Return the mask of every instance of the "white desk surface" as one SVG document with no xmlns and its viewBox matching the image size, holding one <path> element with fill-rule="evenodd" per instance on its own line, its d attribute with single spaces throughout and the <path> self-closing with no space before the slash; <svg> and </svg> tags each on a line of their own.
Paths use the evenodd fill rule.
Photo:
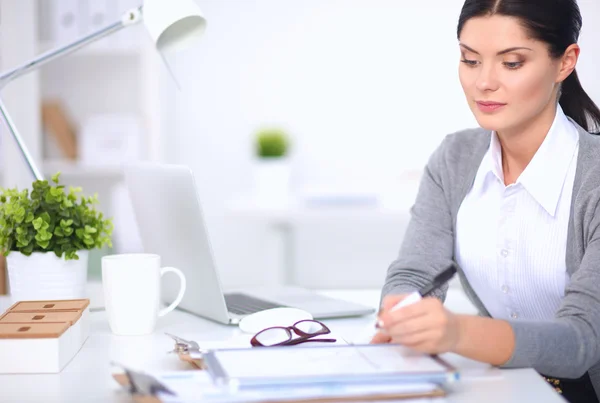
<svg viewBox="0 0 600 403">
<path fill-rule="evenodd" d="M 187 365 L 179 361 L 176 355 L 166 353 L 173 348 L 173 341 L 163 333 L 167 332 L 198 341 L 201 347 L 211 341 L 237 342 L 246 337 L 235 327 L 221 325 L 177 310 L 160 319 L 154 334 L 147 336 L 126 337 L 111 335 L 105 311 L 91 313 L 91 334 L 82 349 L 60 374 L 41 375 L 0 375 L 0 403 L 23 402 L 131 402 L 130 397 L 120 389 L 110 375 L 119 369 L 110 366 L 110 361 L 115 361 L 134 369 L 151 371 L 158 370 L 189 369 Z M 463 379 L 453 387 L 449 395 L 438 402 L 498 403 L 517 402 L 565 402 L 533 369 L 500 370 L 448 353 L 444 358 L 462 370 Z M 325 320 L 334 333 L 348 339 L 373 321 L 373 316 L 360 318 Z M 377 306 L 379 295 L 377 290 L 352 291 L 348 290 L 323 292 L 328 295 Z M 460 291 L 450 289 L 447 304 L 454 312 L 473 312 L 473 308 Z M 92 307 L 102 304 L 97 283 L 91 289 Z M 0 297 L 0 313 L 9 307 L 10 301 L 8 297 Z"/>
<path fill-rule="evenodd" d="M 349 217 L 353 219 L 370 218 L 376 217 L 390 219 L 404 219 L 408 213 L 410 206 L 410 202 L 399 203 L 393 207 L 389 207 L 389 203 L 383 203 L 381 202 L 373 204 L 369 203 L 362 204 L 358 203 L 354 204 L 350 203 L 340 204 L 305 205 L 295 200 L 285 203 L 268 205 L 249 199 L 241 199 L 232 201 L 228 206 L 230 212 L 236 217 L 244 217 L 244 219 L 265 221 L 271 224 L 280 225 L 292 225 L 307 218 L 311 218 L 316 219 L 324 217 L 331 218 L 340 218 L 344 219 Z"/>
</svg>

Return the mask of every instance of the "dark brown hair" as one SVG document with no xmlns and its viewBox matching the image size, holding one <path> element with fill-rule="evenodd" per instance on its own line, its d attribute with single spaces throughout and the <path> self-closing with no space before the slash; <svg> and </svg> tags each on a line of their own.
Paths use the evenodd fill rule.
<svg viewBox="0 0 600 403">
<path fill-rule="evenodd" d="M 582 25 L 582 17 L 576 0 L 465 0 L 459 19 L 457 30 L 458 38 L 466 22 L 471 18 L 484 16 L 499 15 L 518 18 L 531 37 L 548 44 L 550 56 L 554 58 L 560 58 L 571 44 L 577 43 Z M 600 110 L 582 87 L 575 69 L 563 82 L 559 96 L 559 102 L 565 114 L 570 117 L 582 127 L 588 131 L 600 131 Z"/>
</svg>

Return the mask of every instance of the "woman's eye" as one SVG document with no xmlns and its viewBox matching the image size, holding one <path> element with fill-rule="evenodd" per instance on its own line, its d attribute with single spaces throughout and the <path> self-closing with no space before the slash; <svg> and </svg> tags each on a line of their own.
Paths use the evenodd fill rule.
<svg viewBox="0 0 600 403">
<path fill-rule="evenodd" d="M 504 62 L 503 64 L 509 69 L 516 69 L 520 68 L 523 64 L 522 62 Z"/>
<path fill-rule="evenodd" d="M 462 59 L 461 62 L 471 67 L 472 67 L 476 66 L 478 62 L 475 60 Z"/>
</svg>

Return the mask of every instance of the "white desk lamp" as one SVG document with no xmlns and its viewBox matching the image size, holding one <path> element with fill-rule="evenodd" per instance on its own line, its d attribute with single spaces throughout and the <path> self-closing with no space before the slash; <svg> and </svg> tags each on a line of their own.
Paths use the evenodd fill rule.
<svg viewBox="0 0 600 403">
<path fill-rule="evenodd" d="M 0 74 L 0 89 L 13 80 L 55 59 L 66 55 L 89 44 L 118 31 L 123 28 L 134 25 L 143 20 L 146 27 L 159 52 L 165 51 L 178 50 L 190 44 L 204 33 L 206 22 L 199 7 L 191 0 L 144 0 L 143 5 L 124 14 L 120 20 L 97 31 L 87 35 L 71 43 L 46 52 L 10 71 Z M 17 143 L 32 174 L 38 180 L 42 180 L 43 176 L 33 160 L 4 104 L 0 97 L 0 112 L 6 123 L 11 134 Z"/>
</svg>

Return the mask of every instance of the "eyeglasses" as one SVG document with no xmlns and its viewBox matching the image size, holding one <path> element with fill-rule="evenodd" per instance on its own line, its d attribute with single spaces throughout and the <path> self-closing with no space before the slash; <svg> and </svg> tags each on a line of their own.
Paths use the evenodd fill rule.
<svg viewBox="0 0 600 403">
<path fill-rule="evenodd" d="M 337 340 L 332 338 L 320 339 L 311 339 L 317 336 L 331 333 L 330 329 L 321 322 L 314 320 L 301 320 L 288 327 L 273 327 L 267 328 L 257 333 L 251 340 L 251 345 L 255 347 L 283 346 L 288 345 L 294 345 L 309 341 L 314 342 L 334 342 Z M 300 337 L 294 339 L 292 331 Z"/>
</svg>

